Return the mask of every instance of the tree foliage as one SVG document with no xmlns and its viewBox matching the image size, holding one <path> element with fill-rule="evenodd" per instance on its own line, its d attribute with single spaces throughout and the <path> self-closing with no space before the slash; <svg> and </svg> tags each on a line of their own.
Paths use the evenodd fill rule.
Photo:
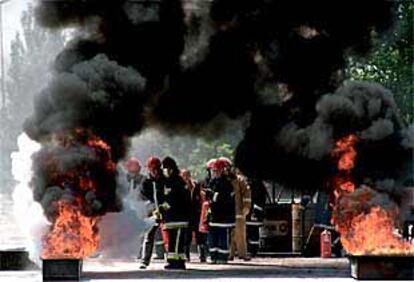
<svg viewBox="0 0 414 282">
<path fill-rule="evenodd" d="M 413 77 L 414 49 L 413 32 L 414 24 L 413 20 L 414 16 L 414 1 L 400 1 L 397 6 L 395 26 L 384 36 L 374 35 L 373 48 L 371 52 L 366 58 L 354 57 L 349 58 L 346 74 L 349 79 L 374 81 L 382 84 L 393 92 L 398 105 L 399 105 L 403 119 L 408 123 L 413 123 L 414 119 L 413 115 L 414 103 L 413 99 L 414 89 Z"/>
<path fill-rule="evenodd" d="M 7 73 L 6 88 L 6 105 L 1 109 L 0 116 L 1 130 L 0 134 L 1 142 L 0 169 L 1 167 L 0 178 L 2 187 L 6 189 L 11 189 L 12 184 L 10 155 L 17 147 L 16 141 L 19 134 L 23 132 L 22 125 L 24 120 L 31 113 L 34 96 L 40 91 L 51 76 L 51 65 L 57 53 L 62 49 L 65 42 L 65 38 L 61 32 L 47 30 L 40 27 L 36 22 L 34 16 L 34 10 L 33 6 L 29 5 L 22 15 L 21 19 L 22 33 L 17 32 L 11 43 L 10 54 L 10 62 Z"/>
<path fill-rule="evenodd" d="M 225 157 L 232 159 L 236 147 L 241 138 L 241 128 L 232 128 L 222 134 L 218 134 L 215 138 L 206 138 L 186 136 L 169 136 L 153 130 L 145 132 L 133 140 L 130 154 L 137 157 L 144 162 L 148 157 L 153 155 L 162 158 L 169 156 L 173 157 L 181 168 L 186 168 L 190 170 L 195 178 L 200 179 L 205 177 L 206 171 L 205 163 L 212 158 Z"/>
<path fill-rule="evenodd" d="M 16 149 L 16 138 L 22 131 L 22 123 L 32 110 L 32 102 L 35 94 L 40 91 L 50 77 L 51 65 L 57 53 L 64 47 L 65 37 L 61 32 L 42 29 L 36 24 L 32 5 L 28 7 L 21 19 L 22 33 L 17 33 L 11 44 L 10 65 L 8 70 L 7 93 L 7 106 L 0 111 L 1 125 L 0 137 L 2 141 L 0 163 L 2 169 L 0 176 L 4 186 L 10 186 L 11 180 L 10 153 Z M 348 64 L 345 73 L 347 79 L 376 81 L 391 89 L 400 107 L 404 120 L 409 123 L 413 123 L 413 95 L 414 91 L 413 78 L 413 20 L 414 6 L 413 1 L 402 1 L 398 3 L 397 18 L 394 28 L 385 36 L 374 35 L 372 51 L 365 57 L 352 56 L 348 58 Z M 223 134 L 208 139 L 185 136 L 173 137 L 154 131 L 146 132 L 133 140 L 131 154 L 137 156 L 143 161 L 151 155 L 156 155 L 162 158 L 168 155 L 176 159 L 180 166 L 190 169 L 196 178 L 202 178 L 205 174 L 205 164 L 207 160 L 222 156 L 232 158 L 235 149 L 241 138 L 242 132 L 241 128 L 232 128 Z"/>
</svg>

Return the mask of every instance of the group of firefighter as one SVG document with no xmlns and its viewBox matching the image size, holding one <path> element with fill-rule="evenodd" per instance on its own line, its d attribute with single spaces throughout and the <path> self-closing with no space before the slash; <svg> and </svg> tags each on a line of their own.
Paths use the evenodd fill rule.
<svg viewBox="0 0 414 282">
<path fill-rule="evenodd" d="M 130 157 L 125 164 L 129 189 L 142 200 L 148 203 L 150 211 L 148 216 L 154 218 L 156 223 L 145 234 L 142 246 L 140 248 L 141 269 L 147 268 L 150 263 L 154 246 L 159 260 L 166 257 L 167 263 L 164 269 L 185 269 L 185 262 L 190 260 L 190 251 L 194 238 L 197 246 L 200 262 L 205 263 L 210 256 L 210 264 L 225 264 L 237 255 L 239 259 L 247 261 L 256 256 L 259 248 L 259 228 L 263 223 L 266 196 L 265 188 L 262 182 L 244 177 L 233 165 L 229 159 L 222 157 L 208 161 L 206 165 L 206 176 L 204 180 L 198 182 L 192 179 L 190 171 L 186 169 L 180 170 L 175 160 L 169 156 L 162 160 L 156 157 L 150 157 L 146 162 L 147 175 L 141 174 L 141 164 L 137 158 Z"/>
</svg>

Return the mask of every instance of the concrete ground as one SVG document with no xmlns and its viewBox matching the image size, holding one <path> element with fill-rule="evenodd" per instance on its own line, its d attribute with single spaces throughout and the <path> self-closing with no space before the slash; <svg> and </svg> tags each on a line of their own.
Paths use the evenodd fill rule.
<svg viewBox="0 0 414 282">
<path fill-rule="evenodd" d="M 154 260 L 147 270 L 139 270 L 139 261 L 131 260 L 108 260 L 94 259 L 88 260 L 83 263 L 82 281 L 102 281 L 106 282 L 113 281 L 156 281 L 183 280 L 188 281 L 213 279 L 217 281 L 304 281 L 351 281 L 349 265 L 347 259 L 293 258 L 256 258 L 249 262 L 235 260 L 226 265 L 198 264 L 198 258 L 194 256 L 191 263 L 187 263 L 187 271 L 167 271 L 163 269 L 165 262 L 158 260 Z M 24 239 L 11 215 L 11 198 L 0 194 L 0 250 L 24 248 Z M 43 280 L 41 269 L 37 268 L 32 270 L 20 271 L 0 271 L 0 282 L 39 282 Z"/>
<path fill-rule="evenodd" d="M 156 260 L 145 270 L 139 270 L 139 261 L 129 260 L 105 260 L 95 259 L 84 261 L 81 281 L 153 281 L 184 280 L 188 281 L 212 279 L 219 281 L 307 281 L 351 281 L 349 265 L 347 259 L 292 258 L 257 258 L 247 262 L 236 260 L 226 265 L 214 265 L 197 263 L 195 256 L 193 262 L 187 263 L 187 270 L 183 271 L 181 270 L 167 271 L 163 269 L 164 262 L 160 260 Z M 21 271 L 0 271 L 0 282 L 18 281 L 37 282 L 42 281 L 42 274 L 40 269 L 35 270 Z"/>
</svg>

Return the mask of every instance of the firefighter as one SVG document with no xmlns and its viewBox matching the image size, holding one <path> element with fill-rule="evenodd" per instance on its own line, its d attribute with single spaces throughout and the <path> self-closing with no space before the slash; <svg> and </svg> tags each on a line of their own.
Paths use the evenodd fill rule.
<svg viewBox="0 0 414 282">
<path fill-rule="evenodd" d="M 212 178 L 209 185 L 210 186 L 207 190 L 210 204 L 209 227 L 208 239 L 210 256 L 212 264 L 223 264 L 227 263 L 229 254 L 229 240 L 231 228 L 234 227 L 235 219 L 235 204 L 233 188 L 232 184 L 224 174 L 225 165 L 223 161 L 218 160 L 213 163 L 211 171 L 212 173 Z"/>
<path fill-rule="evenodd" d="M 207 175 L 205 179 L 201 184 L 201 188 L 203 192 L 204 196 L 201 206 L 200 218 L 199 223 L 199 227 L 198 231 L 203 234 L 207 237 L 209 227 L 210 203 L 209 198 L 207 195 L 207 193 L 212 191 L 210 187 L 210 185 L 212 177 L 212 170 L 216 161 L 216 159 L 210 159 L 206 164 Z"/>
<path fill-rule="evenodd" d="M 212 170 L 214 166 L 217 159 L 211 159 L 206 163 L 206 167 L 207 175 L 203 183 L 203 187 L 209 187 L 210 182 L 212 178 Z"/>
<path fill-rule="evenodd" d="M 160 159 L 154 157 L 150 157 L 147 161 L 146 165 L 148 170 L 148 176 L 144 181 L 142 187 L 142 198 L 146 200 L 150 203 L 152 207 L 150 210 L 151 215 L 155 217 L 156 223 L 145 235 L 142 250 L 142 257 L 140 269 L 145 269 L 150 263 L 156 235 L 160 228 L 159 227 L 162 221 L 162 215 L 160 209 L 164 202 L 164 192 L 165 178 L 162 172 Z M 162 242 L 161 244 L 157 244 L 158 252 L 162 252 L 164 247 Z M 163 242 L 162 238 L 157 240 Z"/>
<path fill-rule="evenodd" d="M 231 183 L 233 187 L 235 204 L 235 228 L 232 230 L 231 235 L 230 256 L 229 259 L 231 260 L 234 258 L 236 251 L 240 259 L 247 261 L 251 260 L 247 253 L 246 230 L 246 217 L 250 210 L 251 204 L 251 191 L 246 179 L 239 173 L 232 169 L 232 162 L 228 159 L 223 157 L 218 159 L 223 162 L 224 166 L 224 173 Z"/>
<path fill-rule="evenodd" d="M 259 227 L 263 226 L 264 214 L 264 209 L 266 201 L 267 195 L 267 191 L 265 186 L 262 181 L 255 179 L 248 179 L 248 182 L 251 189 L 251 193 L 252 203 L 250 211 L 246 219 L 247 233 L 247 246 L 251 257 L 255 257 L 257 255 L 259 248 Z"/>
<path fill-rule="evenodd" d="M 162 161 L 163 172 L 166 179 L 165 183 L 164 196 L 165 201 L 161 209 L 164 216 L 164 221 L 163 228 L 167 231 L 169 240 L 167 256 L 167 265 L 163 268 L 168 269 L 185 269 L 185 240 L 189 221 L 190 207 L 190 195 L 185 183 L 181 176 L 180 176 L 178 167 L 175 161 L 171 157 L 167 157 Z"/>
<path fill-rule="evenodd" d="M 127 161 L 125 165 L 126 171 L 126 176 L 129 186 L 128 184 L 128 189 L 130 194 L 136 194 L 136 195 L 137 200 L 140 196 L 141 189 L 145 178 L 143 174 L 141 174 L 141 165 L 138 159 L 134 157 L 130 157 Z"/>
<path fill-rule="evenodd" d="M 142 191 L 142 185 L 145 179 L 144 175 L 140 173 L 141 171 L 141 165 L 138 159 L 134 157 L 130 157 L 125 163 L 119 172 L 121 175 L 125 175 L 126 181 L 127 179 L 127 184 L 125 192 L 132 201 L 137 200 L 143 200 L 141 195 Z M 140 244 L 137 258 L 140 259 L 142 251 L 141 249 L 142 245 Z"/>
<path fill-rule="evenodd" d="M 207 250 L 206 239 L 206 234 L 199 231 L 200 220 L 202 205 L 205 200 L 205 194 L 202 190 L 200 184 L 195 182 L 191 177 L 190 171 L 184 168 L 181 172 L 181 176 L 185 182 L 188 190 L 190 194 L 190 213 L 189 228 L 187 229 L 186 244 L 186 250 L 187 261 L 190 261 L 190 252 L 193 235 L 194 234 L 195 236 L 200 262 L 206 262 L 206 254 Z"/>
</svg>

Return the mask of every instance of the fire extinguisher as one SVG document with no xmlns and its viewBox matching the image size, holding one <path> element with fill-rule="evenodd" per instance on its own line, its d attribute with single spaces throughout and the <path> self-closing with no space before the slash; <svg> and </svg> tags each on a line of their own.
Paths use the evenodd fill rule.
<svg viewBox="0 0 414 282">
<path fill-rule="evenodd" d="M 331 256 L 331 232 L 325 229 L 320 235 L 320 254 L 321 258 L 330 258 Z"/>
<path fill-rule="evenodd" d="M 208 201 L 204 201 L 202 204 L 200 219 L 199 230 L 200 233 L 208 233 L 208 215 L 210 206 Z"/>
<path fill-rule="evenodd" d="M 164 244 L 164 248 L 165 252 L 168 252 L 169 236 L 168 230 L 164 229 L 163 223 L 160 223 L 160 228 L 161 234 Z"/>
</svg>

